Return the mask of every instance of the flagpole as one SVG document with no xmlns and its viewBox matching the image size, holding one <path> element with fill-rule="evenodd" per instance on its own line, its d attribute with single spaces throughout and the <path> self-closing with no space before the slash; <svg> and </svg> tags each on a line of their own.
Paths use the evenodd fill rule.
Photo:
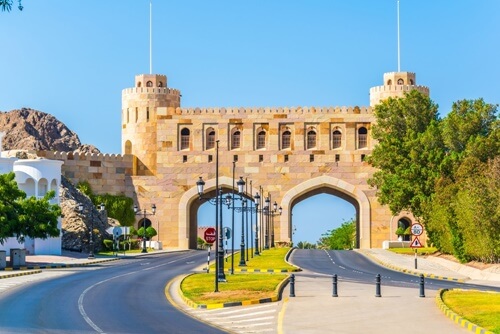
<svg viewBox="0 0 500 334">
<path fill-rule="evenodd" d="M 150 25 L 149 29 L 150 41 L 149 40 L 150 48 L 150 60 L 149 58 L 150 66 L 150 74 L 152 74 L 152 0 L 150 0 Z"/>
</svg>

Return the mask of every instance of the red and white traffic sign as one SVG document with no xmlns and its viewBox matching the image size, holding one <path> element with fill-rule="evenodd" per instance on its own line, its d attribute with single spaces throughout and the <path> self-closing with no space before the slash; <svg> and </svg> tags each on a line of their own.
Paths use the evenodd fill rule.
<svg viewBox="0 0 500 334">
<path fill-rule="evenodd" d="M 216 240 L 216 232 L 215 228 L 211 227 L 210 227 L 206 229 L 204 233 L 204 239 L 207 243 L 211 244 L 215 242 Z"/>
<path fill-rule="evenodd" d="M 410 246 L 412 248 L 422 248 L 423 246 L 418 238 L 418 236 L 416 236 L 413 240 Z"/>
<path fill-rule="evenodd" d="M 413 223 L 411 227 L 411 231 L 412 235 L 416 236 L 420 236 L 423 232 L 423 226 L 419 223 Z"/>
</svg>

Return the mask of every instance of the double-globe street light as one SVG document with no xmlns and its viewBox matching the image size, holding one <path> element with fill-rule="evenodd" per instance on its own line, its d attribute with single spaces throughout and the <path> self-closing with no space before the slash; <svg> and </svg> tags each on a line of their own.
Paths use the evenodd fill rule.
<svg viewBox="0 0 500 334">
<path fill-rule="evenodd" d="M 215 284 L 215 288 L 214 292 L 218 292 L 218 282 L 225 282 L 226 280 L 224 270 L 224 259 L 223 238 L 222 215 L 222 203 L 223 205 L 222 189 L 219 189 L 219 140 L 216 140 L 216 161 L 215 186 L 216 196 L 212 198 L 207 198 L 203 197 L 204 187 L 205 183 L 201 176 L 196 183 L 199 197 L 200 200 L 207 200 L 216 207 L 215 214 L 215 228 L 217 237 L 216 238 L 216 259 Z"/>
<path fill-rule="evenodd" d="M 91 215 L 91 227 L 89 231 L 89 252 L 88 259 L 95 259 L 94 250 L 93 232 L 94 228 L 94 216 L 93 211 L 94 210 L 90 209 Z M 97 208 L 98 208 L 98 212 L 101 213 L 105 210 L 105 206 L 102 202 Z M 84 208 L 82 203 L 78 203 L 78 211 L 82 213 L 83 213 Z"/>
<path fill-rule="evenodd" d="M 146 211 L 146 209 L 140 210 L 138 206 L 134 205 L 133 209 L 135 214 L 138 215 L 142 215 L 143 217 L 143 247 L 141 253 L 147 253 L 146 241 L 147 237 L 146 228 L 146 220 L 147 216 L 154 215 L 155 215 L 156 211 L 156 207 L 153 203 L 151 207 L 151 212 Z"/>
</svg>

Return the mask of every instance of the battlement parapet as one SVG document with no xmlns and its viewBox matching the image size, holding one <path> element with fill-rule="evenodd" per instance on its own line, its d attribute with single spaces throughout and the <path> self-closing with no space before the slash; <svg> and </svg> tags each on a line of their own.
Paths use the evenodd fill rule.
<svg viewBox="0 0 500 334">
<path fill-rule="evenodd" d="M 417 90 L 420 92 L 424 93 L 429 94 L 429 89 L 427 86 L 413 85 L 384 85 L 382 86 L 378 86 L 370 88 L 370 94 L 374 94 L 384 92 L 401 92 L 406 91 Z"/>
<path fill-rule="evenodd" d="M 54 160 L 64 160 L 62 161 L 71 160 L 90 160 L 107 161 L 109 162 L 116 161 L 120 162 L 125 161 L 132 161 L 132 155 L 128 155 L 101 153 L 80 153 L 57 151 L 37 151 L 37 155 L 44 158 Z"/>
<path fill-rule="evenodd" d="M 166 87 L 135 87 L 131 88 L 127 88 L 122 90 L 122 97 L 123 95 L 134 94 L 162 94 L 180 96 L 181 92 L 177 89 L 170 88 Z"/>
<path fill-rule="evenodd" d="M 411 76 L 416 76 L 416 73 L 414 72 L 405 72 L 407 71 L 401 72 L 396 72 L 392 71 L 394 72 L 387 72 L 383 74 L 386 76 L 394 76 L 401 73 L 405 73 Z"/>
<path fill-rule="evenodd" d="M 241 115 L 245 114 L 249 115 L 256 114 L 372 114 L 373 112 L 371 107 L 362 107 L 356 106 L 352 107 L 340 106 L 334 107 L 259 107 L 253 108 L 233 107 L 195 108 L 176 108 L 176 114 L 181 115 L 200 115 L 223 114 L 236 114 Z"/>
</svg>

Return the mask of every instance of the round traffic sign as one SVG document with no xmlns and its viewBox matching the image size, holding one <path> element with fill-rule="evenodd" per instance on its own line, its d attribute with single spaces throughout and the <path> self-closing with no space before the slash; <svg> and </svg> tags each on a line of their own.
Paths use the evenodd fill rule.
<svg viewBox="0 0 500 334">
<path fill-rule="evenodd" d="M 215 228 L 211 227 L 210 227 L 206 229 L 204 233 L 204 240 L 208 243 L 214 243 L 216 240 L 216 232 Z"/>
<path fill-rule="evenodd" d="M 420 236 L 423 232 L 423 227 L 420 223 L 416 223 L 411 225 L 411 231 L 412 235 L 416 236 Z"/>
</svg>

